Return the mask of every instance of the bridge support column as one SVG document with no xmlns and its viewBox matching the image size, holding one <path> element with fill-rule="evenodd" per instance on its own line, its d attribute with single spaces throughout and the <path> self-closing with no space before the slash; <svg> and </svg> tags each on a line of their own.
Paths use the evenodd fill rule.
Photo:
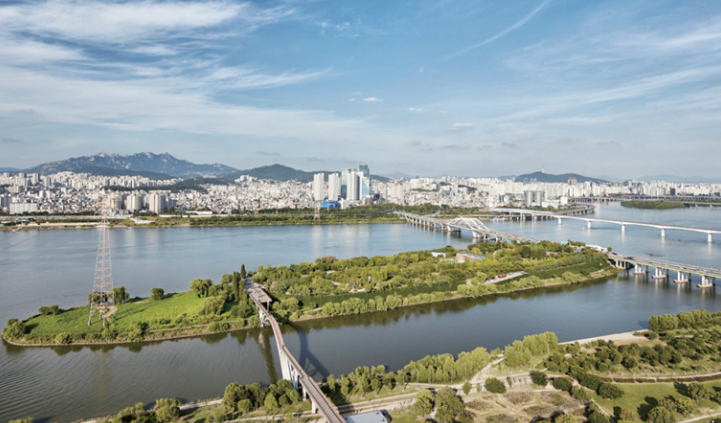
<svg viewBox="0 0 721 423">
<path fill-rule="evenodd" d="M 558 225 L 562 225 L 562 220 L 563 219 L 559 218 L 557 220 Z"/>
<path fill-rule="evenodd" d="M 715 286 L 715 279 L 716 278 L 703 275 L 701 277 L 701 284 L 696 285 L 700 288 L 710 288 Z"/>
<path fill-rule="evenodd" d="M 587 221 L 587 229 L 589 229 L 590 231 L 591 227 L 591 221 L 589 221 L 591 220 Z"/>
<path fill-rule="evenodd" d="M 646 266 L 644 265 L 639 264 L 635 264 L 634 275 L 641 275 L 647 272 Z"/>
<path fill-rule="evenodd" d="M 655 268 L 655 274 L 653 277 L 653 279 L 663 279 L 668 278 L 668 271 L 667 269 Z"/>
<path fill-rule="evenodd" d="M 662 228 L 661 231 L 661 237 L 664 238 L 665 238 L 666 234 L 665 233 L 665 228 Z"/>
<path fill-rule="evenodd" d="M 621 231 L 622 233 L 625 232 L 625 224 L 621 224 Z"/>
<path fill-rule="evenodd" d="M 481 234 L 477 232 L 473 232 L 473 237 L 474 241 L 476 239 L 482 238 L 482 234 Z"/>
<path fill-rule="evenodd" d="M 675 283 L 688 283 L 689 281 L 689 277 L 688 279 L 689 274 L 685 272 L 677 271 L 677 279 L 674 280 Z"/>
<path fill-rule="evenodd" d="M 712 233 L 708 233 L 707 236 L 707 241 L 708 243 L 712 243 Z"/>
</svg>

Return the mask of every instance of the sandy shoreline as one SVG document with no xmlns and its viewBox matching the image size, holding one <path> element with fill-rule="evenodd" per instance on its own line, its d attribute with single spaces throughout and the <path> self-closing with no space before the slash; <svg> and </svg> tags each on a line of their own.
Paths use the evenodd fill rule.
<svg viewBox="0 0 721 423">
<path fill-rule="evenodd" d="M 595 341 L 599 340 L 610 341 L 639 340 L 644 340 L 647 338 L 640 336 L 635 336 L 632 334 L 642 332 L 646 332 L 645 328 L 640 330 L 618 333 L 594 337 L 575 340 L 564 342 L 560 342 L 559 345 L 573 344 L 577 342 L 582 345 Z"/>
</svg>

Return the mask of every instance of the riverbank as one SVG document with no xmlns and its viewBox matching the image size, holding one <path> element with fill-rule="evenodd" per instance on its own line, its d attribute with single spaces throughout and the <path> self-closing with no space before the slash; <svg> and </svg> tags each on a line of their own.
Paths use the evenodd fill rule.
<svg viewBox="0 0 721 423">
<path fill-rule="evenodd" d="M 201 220 L 197 223 L 182 221 L 176 221 L 160 222 L 153 220 L 140 223 L 136 223 L 128 219 L 109 225 L 110 229 L 160 228 L 186 227 L 249 227 L 272 226 L 319 226 L 342 225 L 387 224 L 391 224 L 406 223 L 405 219 L 399 219 L 389 218 L 387 219 L 365 220 L 352 219 L 341 221 L 332 221 L 314 220 L 299 222 L 269 222 L 263 223 L 245 222 L 241 222 L 230 224 L 206 224 Z M 5 231 L 10 232 L 24 230 L 58 230 L 81 229 L 96 229 L 99 222 L 94 220 L 93 222 L 70 222 L 66 223 L 58 222 L 54 223 L 28 224 L 0 227 L 0 231 Z M 199 219 L 209 219 L 207 218 L 196 218 Z"/>
</svg>

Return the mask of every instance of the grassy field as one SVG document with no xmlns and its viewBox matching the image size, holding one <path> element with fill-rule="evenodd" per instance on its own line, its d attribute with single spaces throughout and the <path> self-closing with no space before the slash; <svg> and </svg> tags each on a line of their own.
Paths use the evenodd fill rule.
<svg viewBox="0 0 721 423">
<path fill-rule="evenodd" d="M 201 310 L 205 298 L 199 298 L 191 292 L 166 294 L 162 300 L 142 299 L 132 300 L 117 307 L 115 329 L 118 333 L 128 331 L 132 322 L 144 322 L 149 324 L 149 329 L 162 329 L 203 324 L 211 317 L 197 315 Z M 26 323 L 31 335 L 50 335 L 63 332 L 88 334 L 101 332 L 103 328 L 97 315 L 93 317 L 92 324 L 87 326 L 89 311 L 88 306 L 74 308 L 64 311 L 58 315 L 40 315 L 30 318 Z M 237 303 L 228 302 L 225 306 L 224 313 L 219 317 L 224 318 L 230 318 L 229 309 Z"/>
<path fill-rule="evenodd" d="M 622 409 L 629 409 L 644 420 L 648 412 L 657 405 L 658 400 L 669 397 L 678 398 L 684 397 L 674 385 L 673 383 L 646 383 L 642 384 L 617 384 L 625 393 L 623 397 L 612 401 L 604 399 L 591 392 L 591 397 L 599 404 L 618 417 Z M 718 407 L 718 404 L 709 400 L 702 400 L 698 404 L 699 408 L 705 408 L 714 409 Z M 717 381 L 705 384 L 715 390 L 721 390 L 721 381 Z M 677 415 L 677 420 L 680 421 L 688 418 L 681 415 Z"/>
</svg>

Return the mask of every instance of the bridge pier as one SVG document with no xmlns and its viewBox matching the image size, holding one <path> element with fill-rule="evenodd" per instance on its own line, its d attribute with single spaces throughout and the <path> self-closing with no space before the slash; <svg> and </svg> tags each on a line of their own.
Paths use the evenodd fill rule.
<svg viewBox="0 0 721 423">
<path fill-rule="evenodd" d="M 668 278 L 668 269 L 662 269 L 657 267 L 656 269 L 655 267 L 655 275 L 651 278 L 656 279 L 664 279 Z"/>
<path fill-rule="evenodd" d="M 641 275 L 649 272 L 646 265 L 639 264 L 635 264 L 634 275 Z"/>
<path fill-rule="evenodd" d="M 688 283 L 689 281 L 689 273 L 678 271 L 677 272 L 677 279 L 674 280 L 675 283 Z"/>
<path fill-rule="evenodd" d="M 621 226 L 621 231 L 622 233 L 625 232 L 625 224 L 622 223 Z"/>
<path fill-rule="evenodd" d="M 661 237 L 664 238 L 665 238 L 666 234 L 665 232 L 665 228 L 661 228 Z"/>
<path fill-rule="evenodd" d="M 710 288 L 715 287 L 715 277 L 713 277 L 702 275 L 701 278 L 701 284 L 696 285 L 700 288 Z"/>
<path fill-rule="evenodd" d="M 562 220 L 561 218 L 557 218 L 557 221 L 558 225 L 562 225 Z"/>
<path fill-rule="evenodd" d="M 708 243 L 712 243 L 712 233 L 709 232 L 707 235 L 707 241 Z"/>
<path fill-rule="evenodd" d="M 589 229 L 590 231 L 591 227 L 591 222 L 589 219 L 587 222 L 587 229 Z"/>
</svg>

